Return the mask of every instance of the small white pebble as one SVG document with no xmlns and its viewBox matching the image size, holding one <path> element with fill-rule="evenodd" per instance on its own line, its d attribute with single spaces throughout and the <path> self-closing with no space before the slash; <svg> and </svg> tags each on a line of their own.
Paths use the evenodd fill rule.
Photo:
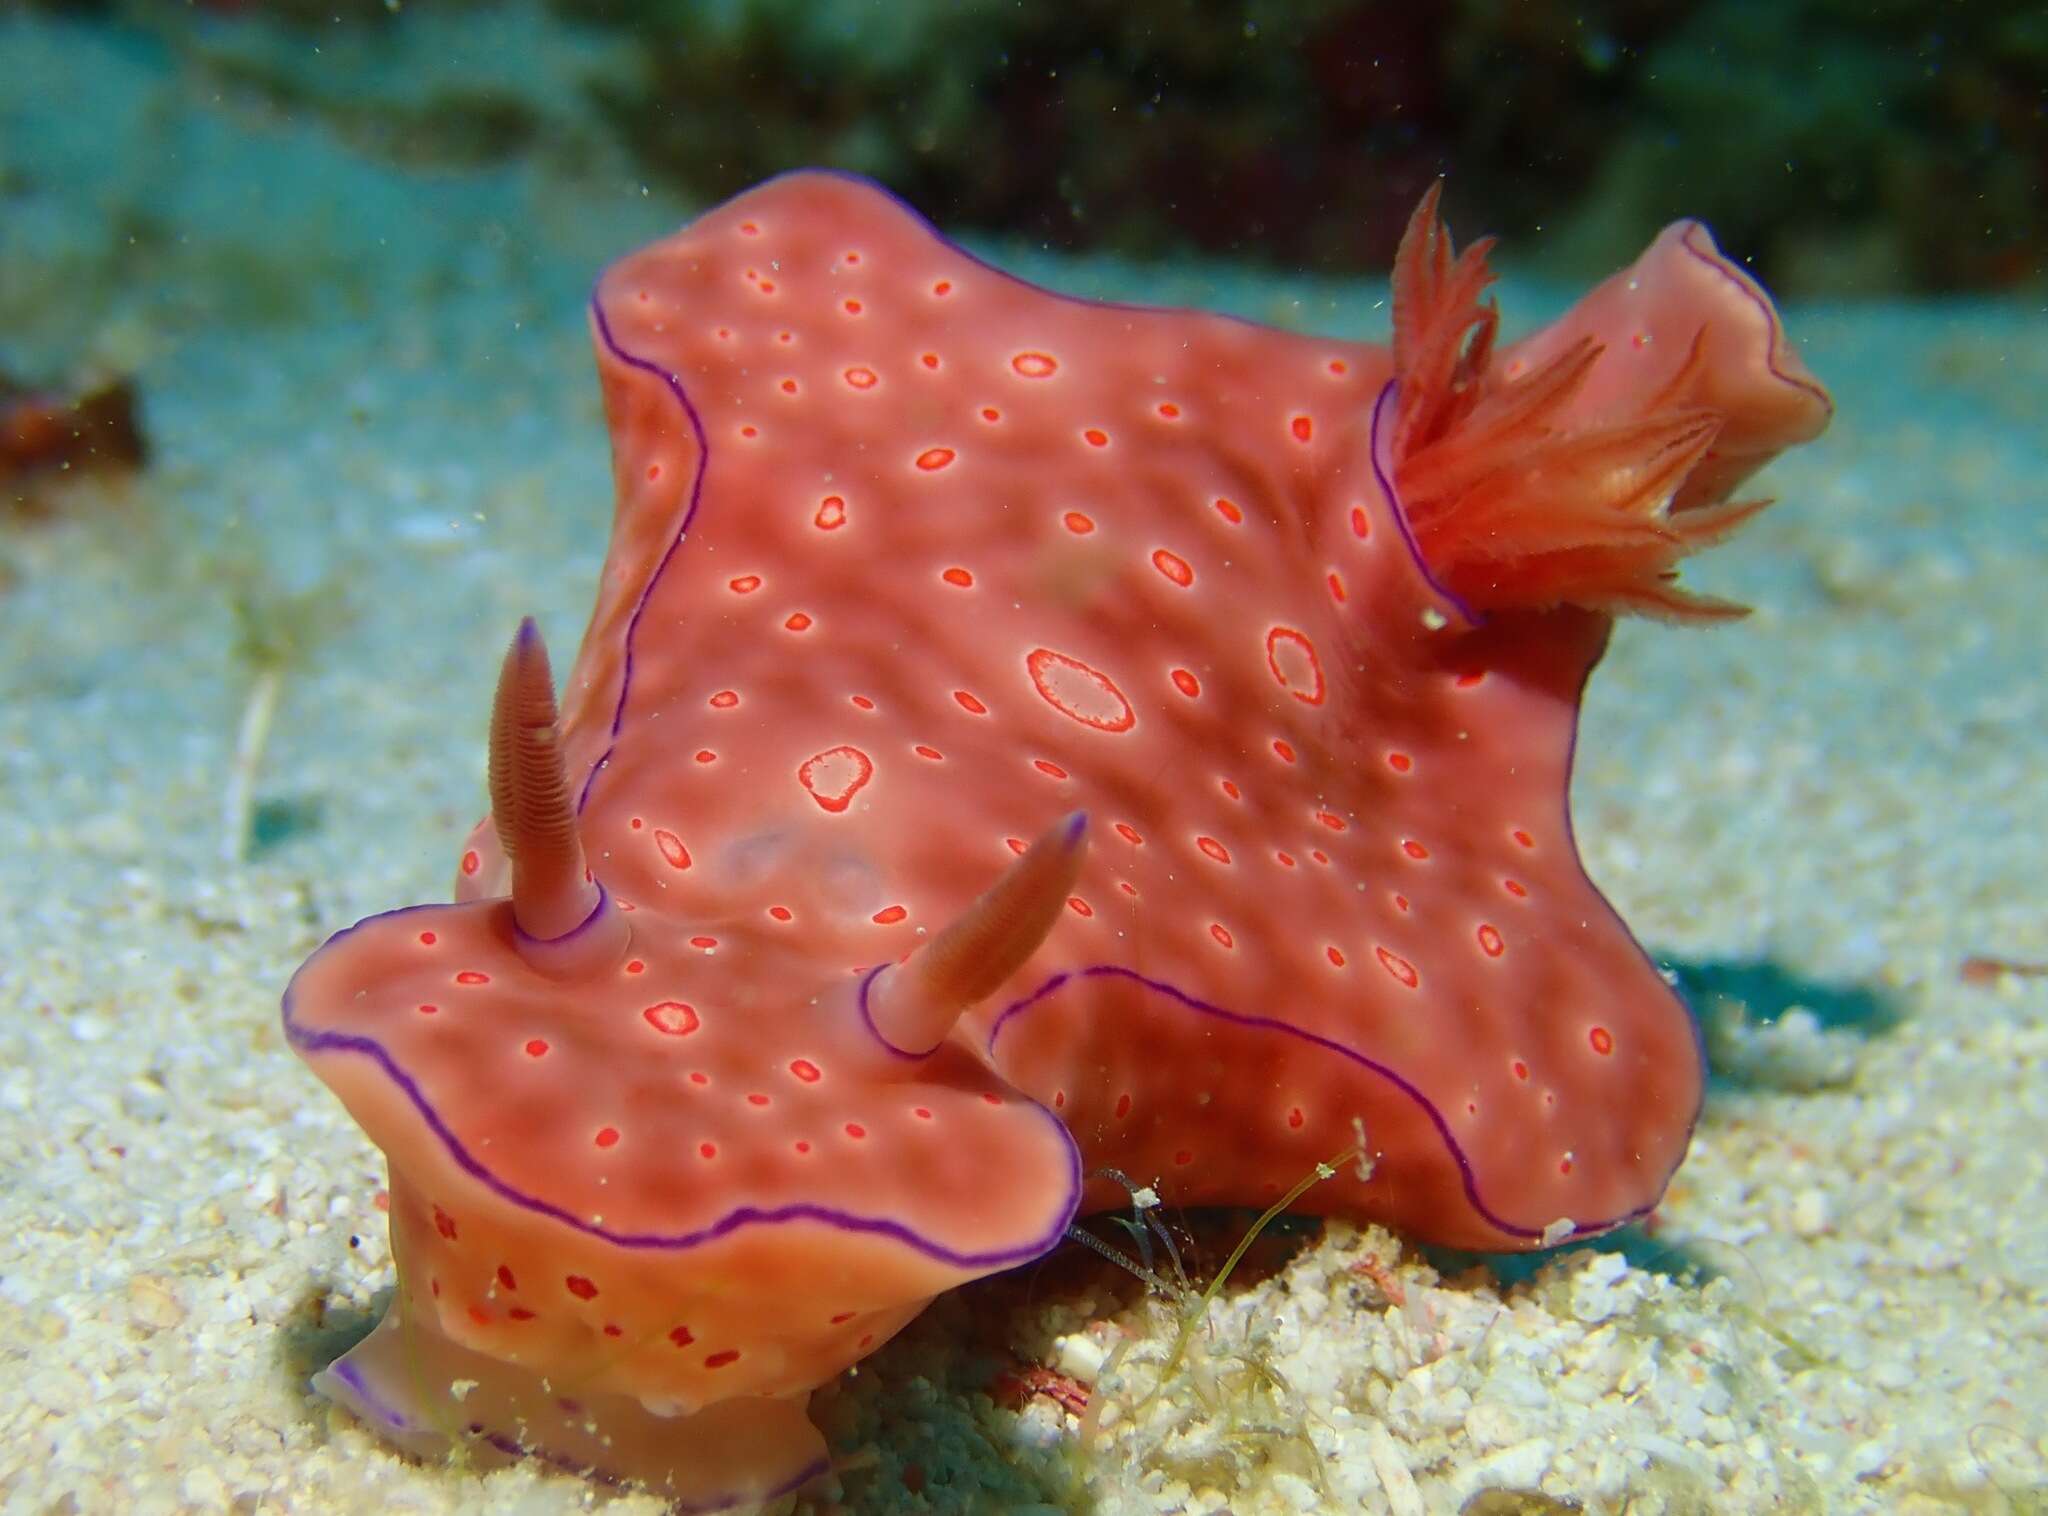
<svg viewBox="0 0 2048 1516">
<path fill-rule="evenodd" d="M 1106 1356 L 1105 1347 L 1087 1332 L 1068 1333 L 1054 1342 L 1053 1366 L 1061 1372 L 1086 1383 L 1093 1384 L 1099 1375 Z"/>
<path fill-rule="evenodd" d="M 1793 1199 L 1789 1217 L 1790 1227 L 1796 1235 L 1809 1238 L 1825 1234 L 1832 1229 L 1832 1207 L 1828 1195 L 1818 1188 L 1806 1188 L 1798 1192 Z"/>
</svg>

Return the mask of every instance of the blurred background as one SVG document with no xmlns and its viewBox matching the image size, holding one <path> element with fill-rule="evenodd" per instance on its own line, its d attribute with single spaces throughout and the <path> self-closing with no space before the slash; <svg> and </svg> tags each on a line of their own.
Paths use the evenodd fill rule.
<svg viewBox="0 0 2048 1516">
<path fill-rule="evenodd" d="M 1150 259 L 1200 252 L 1318 275 L 1385 269 L 1408 212 L 1429 180 L 1448 174 L 1451 224 L 1501 232 L 1538 272 L 1577 279 L 1599 274 L 1675 215 L 1698 215 L 1781 294 L 1999 290 L 2043 282 L 2048 229 L 2048 7 L 2035 0 L 895 0 L 321 0 L 13 0 L 13 10 L 85 18 L 142 33 L 205 79 L 223 106 L 324 121 L 358 148 L 417 167 L 468 166 L 539 156 L 571 171 L 620 159 L 659 191 L 702 204 L 795 164 L 829 164 L 879 177 L 943 226 L 1027 238 L 1053 251 L 1100 250 Z"/>
</svg>

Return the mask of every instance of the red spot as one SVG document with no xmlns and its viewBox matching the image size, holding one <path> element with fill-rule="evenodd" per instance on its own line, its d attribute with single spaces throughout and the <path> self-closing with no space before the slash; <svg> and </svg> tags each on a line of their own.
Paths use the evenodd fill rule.
<svg viewBox="0 0 2048 1516">
<path fill-rule="evenodd" d="M 798 1058 L 790 1063 L 789 1068 L 793 1076 L 806 1083 L 817 1083 L 822 1077 L 819 1067 L 807 1059 Z"/>
<path fill-rule="evenodd" d="M 899 923 L 907 917 L 907 909 L 899 905 L 892 905 L 875 913 L 871 919 L 877 924 L 887 925 Z"/>
<path fill-rule="evenodd" d="M 855 1313 L 848 1311 L 835 1314 L 829 1318 L 829 1325 L 842 1325 L 852 1320 Z"/>
<path fill-rule="evenodd" d="M 603 1127 L 594 1135 L 594 1142 L 597 1147 L 607 1149 L 616 1145 L 620 1139 L 620 1134 L 614 1127 Z"/>
<path fill-rule="evenodd" d="M 604 1335 L 615 1338 L 623 1335 L 623 1328 L 613 1323 L 606 1323 L 603 1328 Z"/>
<path fill-rule="evenodd" d="M 921 470 L 929 472 L 943 469 L 952 463 L 957 455 L 954 449 L 942 447 L 931 447 L 919 454 L 915 461 L 916 466 Z"/>
<path fill-rule="evenodd" d="M 1022 838 L 1008 837 L 1005 842 L 1012 852 L 1021 855 L 1027 850 L 1027 845 Z"/>
<path fill-rule="evenodd" d="M 1034 767 L 1043 773 L 1056 779 L 1063 780 L 1069 777 L 1067 770 L 1048 760 L 1038 759 L 1034 761 Z"/>
<path fill-rule="evenodd" d="M 1200 693 L 1200 683 L 1192 672 L 1182 668 L 1177 668 L 1171 671 L 1171 679 L 1176 688 L 1185 696 L 1196 699 Z"/>
<path fill-rule="evenodd" d="M 1195 576 L 1192 568 L 1185 560 L 1168 550 L 1161 548 L 1154 551 L 1151 556 L 1152 564 L 1161 574 L 1178 587 L 1185 588 L 1190 587 Z"/>
<path fill-rule="evenodd" d="M 1572 1171 L 1573 1163 L 1572 1156 L 1568 1154 L 1561 1158 L 1558 1167 L 1560 1174 L 1568 1174 Z"/>
<path fill-rule="evenodd" d="M 1484 671 L 1466 671 L 1457 675 L 1453 681 L 1456 688 L 1465 689 L 1477 687 L 1485 679 Z"/>
<path fill-rule="evenodd" d="M 786 378 L 780 382 L 779 387 L 784 394 L 795 395 L 799 388 L 797 381 L 792 378 Z"/>
<path fill-rule="evenodd" d="M 458 1234 L 456 1223 L 439 1205 L 433 1205 L 432 1216 L 437 1231 L 443 1239 L 451 1242 L 457 1240 Z"/>
<path fill-rule="evenodd" d="M 587 1301 L 595 1297 L 598 1291 L 594 1283 L 584 1276 L 571 1275 L 565 1277 L 565 1287 L 573 1295 L 580 1299 Z"/>
<path fill-rule="evenodd" d="M 1313 429 L 1312 418 L 1306 415 L 1295 415 L 1290 422 L 1290 432 L 1298 442 L 1305 443 L 1311 442 Z"/>
<path fill-rule="evenodd" d="M 1244 520 L 1242 510 L 1227 498 L 1218 497 L 1212 502 L 1216 511 L 1230 524 L 1239 524 Z"/>
<path fill-rule="evenodd" d="M 932 761 L 943 761 L 943 754 L 938 750 L 928 745 L 919 744 L 913 750 L 916 755 Z"/>
<path fill-rule="evenodd" d="M 1412 839 L 1404 839 L 1401 844 L 1402 850 L 1410 859 L 1425 860 L 1430 856 L 1428 849 L 1422 844 Z"/>
<path fill-rule="evenodd" d="M 1283 740 L 1275 740 L 1272 745 L 1274 751 L 1282 760 L 1290 764 L 1296 762 L 1296 754 L 1292 745 Z"/>
<path fill-rule="evenodd" d="M 708 764 L 717 760 L 715 751 L 708 749 L 700 749 L 694 755 L 694 760 L 700 764 Z"/>
<path fill-rule="evenodd" d="M 1340 967 L 1345 966 L 1346 960 L 1344 954 L 1335 946 L 1326 947 L 1326 955 L 1333 966 Z"/>
<path fill-rule="evenodd" d="M 1122 838 L 1132 845 L 1142 845 L 1143 840 L 1140 834 L 1127 823 L 1119 822 L 1113 827 Z"/>
<path fill-rule="evenodd" d="M 1325 697 L 1325 682 L 1318 655 L 1310 639 L 1300 631 L 1286 626 L 1275 626 L 1267 633 L 1265 646 L 1269 669 L 1276 681 L 1304 704 L 1321 705 Z"/>
<path fill-rule="evenodd" d="M 515 1321 L 523 1321 L 535 1319 L 535 1313 L 522 1307 L 514 1306 L 508 1312 L 509 1319 Z"/>
<path fill-rule="evenodd" d="M 439 1009 L 437 1005 L 430 1003 L 427 1003 L 418 1005 L 417 1010 L 419 1014 L 428 1015 L 437 1014 Z"/>
<path fill-rule="evenodd" d="M 1032 650 L 1026 657 L 1027 671 L 1036 691 L 1056 710 L 1091 729 L 1109 733 L 1123 733 L 1135 726 L 1135 710 L 1114 681 L 1106 674 L 1066 654 L 1042 647 Z"/>
<path fill-rule="evenodd" d="M 811 1151 L 811 1143 L 806 1140 L 799 1140 L 793 1144 L 794 1151 L 800 1155 L 807 1154 Z"/>
<path fill-rule="evenodd" d="M 813 620 L 808 614 L 801 612 L 795 612 L 785 619 L 785 628 L 793 632 L 801 632 L 806 630 L 813 624 Z"/>
<path fill-rule="evenodd" d="M 948 295 L 953 287 L 950 280 L 939 280 L 933 285 L 932 290 L 933 295 L 941 297 Z"/>
<path fill-rule="evenodd" d="M 767 1107 L 771 1102 L 770 1097 L 761 1093 L 750 1093 L 747 1097 L 748 1103 L 757 1107 Z"/>
<path fill-rule="evenodd" d="M 1389 974 L 1407 988 L 1414 989 L 1419 985 L 1419 975 L 1412 964 L 1383 947 L 1376 947 L 1375 952 L 1380 962 Z"/>
<path fill-rule="evenodd" d="M 1067 902 L 1068 907 L 1078 916 L 1085 918 L 1092 917 L 1094 913 L 1091 906 L 1080 896 L 1069 896 Z"/>
<path fill-rule="evenodd" d="M 972 573 L 964 567 L 955 566 L 947 568 L 940 577 L 947 583 L 959 587 L 971 587 L 974 582 Z"/>
<path fill-rule="evenodd" d="M 1176 404 L 1169 402 L 1163 402 L 1157 408 L 1157 412 L 1162 418 L 1170 420 L 1178 419 L 1181 413 L 1179 408 Z"/>
<path fill-rule="evenodd" d="M 849 264 L 858 264 L 861 260 L 861 256 L 859 252 L 850 250 L 843 255 L 843 261 Z"/>
<path fill-rule="evenodd" d="M 935 370 L 939 368 L 941 360 L 937 354 L 932 352 L 926 352 L 921 355 L 920 362 L 929 370 Z"/>
<path fill-rule="evenodd" d="M 969 692 L 962 690 L 956 690 L 953 697 L 960 706 L 971 714 L 982 715 L 987 714 L 987 708 L 985 704 Z"/>
<path fill-rule="evenodd" d="M 1011 361 L 1012 370 L 1022 377 L 1037 379 L 1049 378 L 1058 368 L 1056 360 L 1043 352 L 1028 351 L 1016 354 Z"/>
<path fill-rule="evenodd" d="M 1099 448 L 1106 447 L 1110 439 L 1106 433 L 1096 428 L 1084 429 L 1082 434 L 1084 439 L 1089 445 Z"/>
<path fill-rule="evenodd" d="M 1195 843 L 1201 851 L 1216 862 L 1228 865 L 1231 861 L 1231 857 L 1225 846 L 1213 838 L 1206 836 L 1198 836 Z"/>
<path fill-rule="evenodd" d="M 1341 376 L 1348 372 L 1348 365 L 1343 359 L 1332 359 L 1328 365 L 1328 370 L 1332 375 Z"/>
<path fill-rule="evenodd" d="M 1526 898 L 1528 894 L 1527 888 L 1515 879 L 1503 879 L 1503 887 L 1506 892 L 1518 898 Z"/>
<path fill-rule="evenodd" d="M 678 1325 L 668 1334 L 669 1340 L 679 1349 L 686 1347 L 694 1343 L 694 1335 L 686 1325 Z"/>
<path fill-rule="evenodd" d="M 672 867 L 679 870 L 691 867 L 690 855 L 680 839 L 671 831 L 657 828 L 653 835 L 658 849 L 665 861 Z"/>
<path fill-rule="evenodd" d="M 1517 1080 L 1526 1081 L 1529 1077 L 1529 1071 L 1526 1063 L 1520 1060 L 1514 1060 L 1511 1065 L 1511 1071 Z"/>
<path fill-rule="evenodd" d="M 1491 924 L 1482 924 L 1477 930 L 1476 934 L 1479 945 L 1484 953 L 1491 957 L 1498 957 L 1503 954 L 1505 945 L 1501 935 Z"/>
<path fill-rule="evenodd" d="M 1588 1035 L 1591 1048 L 1597 1054 L 1604 1056 L 1611 1054 L 1613 1047 L 1613 1039 L 1611 1033 L 1604 1027 L 1596 1026 L 1591 1028 Z"/>
<path fill-rule="evenodd" d="M 993 424 L 1000 421 L 1001 417 L 1000 411 L 993 407 L 983 407 L 980 413 L 981 417 L 985 422 Z"/>
<path fill-rule="evenodd" d="M 422 945 L 431 946 L 438 942 L 437 934 L 431 931 L 422 931 L 417 938 Z"/>
<path fill-rule="evenodd" d="M 759 229 L 756 223 L 749 221 L 740 224 L 738 229 L 741 234 L 748 236 L 754 236 L 759 234 Z"/>
<path fill-rule="evenodd" d="M 713 1160 L 717 1155 L 717 1149 L 715 1144 L 707 1141 L 700 1143 L 699 1148 L 700 1157 L 705 1160 Z"/>
<path fill-rule="evenodd" d="M 1347 596 L 1345 586 L 1340 575 L 1333 571 L 1328 574 L 1326 582 L 1334 600 L 1341 604 L 1346 600 Z"/>
<path fill-rule="evenodd" d="M 786 906 L 775 905 L 768 908 L 768 914 L 775 920 L 779 922 L 789 922 L 792 918 L 792 913 Z"/>
<path fill-rule="evenodd" d="M 1398 893 L 1391 897 L 1395 908 L 1404 913 L 1408 912 L 1410 908 L 1410 902 L 1406 896 Z"/>
<path fill-rule="evenodd" d="M 694 1032 L 700 1024 L 700 1018 L 691 1005 L 679 1001 L 669 1000 L 647 1007 L 642 1013 L 643 1017 L 652 1028 L 665 1035 L 680 1036 Z"/>
<path fill-rule="evenodd" d="M 1191 1163 L 1194 1156 L 1190 1150 L 1181 1149 L 1174 1154 L 1173 1162 L 1178 1166 L 1185 1166 Z"/>
<path fill-rule="evenodd" d="M 1275 854 L 1276 859 L 1282 866 L 1291 868 L 1298 866 L 1296 861 L 1290 854 L 1280 851 Z"/>
<path fill-rule="evenodd" d="M 727 1349 L 708 1355 L 704 1361 L 704 1367 L 714 1369 L 726 1366 L 738 1360 L 741 1354 L 735 1349 Z"/>
<path fill-rule="evenodd" d="M 736 691 L 728 689 L 714 693 L 708 700 L 709 706 L 716 709 L 730 709 L 737 706 L 740 698 Z"/>
<path fill-rule="evenodd" d="M 932 1119 L 933 1114 L 929 1108 L 923 1107 L 912 1108 L 914 1117 L 924 1120 L 928 1120 Z"/>
<path fill-rule="evenodd" d="M 1132 1097 L 1126 1093 L 1120 1095 L 1116 1103 L 1114 1113 L 1116 1117 L 1120 1119 L 1127 1116 L 1132 1106 Z"/>
<path fill-rule="evenodd" d="M 1327 866 L 1330 861 L 1328 855 L 1320 849 L 1311 849 L 1310 854 L 1311 858 L 1318 864 Z"/>
<path fill-rule="evenodd" d="M 1412 758 L 1407 753 L 1390 753 L 1387 758 L 1388 766 L 1398 773 L 1407 773 L 1411 771 L 1413 766 Z"/>
<path fill-rule="evenodd" d="M 987 1103 L 996 1106 L 1001 1106 L 1004 1102 L 1001 1096 L 993 1092 L 984 1091 L 981 1098 Z"/>
<path fill-rule="evenodd" d="M 496 1271 L 497 1278 L 501 1286 L 508 1291 L 516 1291 L 516 1279 L 509 1267 L 501 1264 Z"/>
<path fill-rule="evenodd" d="M 467 1313 L 472 1321 L 479 1326 L 488 1325 L 492 1319 L 489 1313 L 479 1306 L 471 1304 Z"/>
<path fill-rule="evenodd" d="M 864 1139 L 867 1134 L 865 1128 L 858 1123 L 845 1123 L 844 1129 L 849 1138 L 857 1140 Z"/>
<path fill-rule="evenodd" d="M 1288 1124 L 1290 1128 L 1299 1129 L 1305 1124 L 1305 1115 L 1299 1107 L 1291 1108 L 1288 1117 Z"/>
<path fill-rule="evenodd" d="M 739 428 L 739 435 L 743 438 L 748 439 L 752 439 L 758 436 L 758 429 L 751 425 L 744 425 Z"/>
<path fill-rule="evenodd" d="M 455 975 L 455 982 L 462 985 L 471 986 L 489 983 L 489 975 L 479 971 L 461 971 Z"/>
<path fill-rule="evenodd" d="M 1209 928 L 1210 934 L 1218 944 L 1227 949 L 1234 948 L 1234 937 L 1221 923 L 1211 923 Z"/>
<path fill-rule="evenodd" d="M 858 390 L 867 390 L 878 384 L 878 376 L 873 370 L 864 366 L 854 366 L 846 369 L 842 375 L 846 384 Z"/>
<path fill-rule="evenodd" d="M 1525 848 L 1533 848 L 1535 844 L 1532 836 L 1526 831 L 1518 829 L 1510 833 L 1514 841 L 1519 845 Z"/>
<path fill-rule="evenodd" d="M 1093 532 L 1095 525 L 1091 518 L 1077 511 L 1067 511 L 1062 518 L 1067 530 L 1077 535 L 1083 535 Z"/>
<path fill-rule="evenodd" d="M 847 314 L 857 315 L 862 313 L 863 306 L 860 300 L 848 298 L 843 303 L 843 308 Z"/>
<path fill-rule="evenodd" d="M 1239 786 L 1233 781 L 1226 779 L 1219 781 L 1220 788 L 1226 796 L 1234 801 L 1241 799 L 1241 792 Z"/>
<path fill-rule="evenodd" d="M 543 1039 L 535 1038 L 527 1041 L 524 1045 L 524 1049 L 528 1056 L 538 1058 L 545 1055 L 549 1050 L 549 1044 Z"/>
<path fill-rule="evenodd" d="M 834 530 L 844 525 L 847 518 L 846 502 L 840 495 L 828 495 L 822 500 L 814 518 L 814 525 L 821 530 Z"/>
<path fill-rule="evenodd" d="M 625 966 L 625 973 L 638 975 L 645 971 L 646 966 L 644 960 L 632 959 Z"/>
<path fill-rule="evenodd" d="M 1347 830 L 1347 824 L 1342 817 L 1328 811 L 1318 811 L 1317 820 L 1327 828 L 1340 832 Z"/>
<path fill-rule="evenodd" d="M 1061 1089 L 1054 1092 L 1054 1104 L 1055 1108 L 1063 1108 L 1066 1102 L 1065 1092 Z"/>
<path fill-rule="evenodd" d="M 478 852 L 473 849 L 465 851 L 462 857 L 460 865 L 461 871 L 465 876 L 473 876 L 479 871 L 481 861 Z"/>
<path fill-rule="evenodd" d="M 853 797 L 873 776 L 874 766 L 869 757 L 859 749 L 843 744 L 814 755 L 798 766 L 797 775 L 800 785 L 823 810 L 833 815 L 847 811 Z"/>
</svg>

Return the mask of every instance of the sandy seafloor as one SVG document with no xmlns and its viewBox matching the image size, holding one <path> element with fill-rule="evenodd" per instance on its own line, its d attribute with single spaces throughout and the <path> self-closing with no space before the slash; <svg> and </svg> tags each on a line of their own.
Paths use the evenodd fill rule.
<svg viewBox="0 0 2048 1516">
<path fill-rule="evenodd" d="M 390 1288 L 377 1155 L 279 1037 L 279 986 L 325 933 L 371 911 L 446 894 L 460 834 L 481 810 L 484 724 L 495 660 L 518 614 L 534 611 L 565 656 L 584 620 L 609 516 L 607 452 L 579 303 L 596 264 L 684 218 L 605 156 L 516 168 L 401 170 L 136 38 L 0 19 L 0 354 L 25 368 L 110 349 L 137 364 L 155 462 L 126 485 L 73 488 L 52 523 L 0 525 L 0 1509 L 10 1512 L 655 1510 L 656 1502 L 525 1468 L 485 1476 L 402 1460 L 302 1386 Z M 1132 1423 L 1165 1319 L 1105 1271 L 1068 1267 L 951 1298 L 819 1403 L 848 1469 L 831 1511 L 1449 1512 L 1483 1489 L 1540 1490 L 1595 1511 L 2042 1511 L 2048 1496 L 2048 978 L 1965 984 L 1967 955 L 2048 961 L 2048 703 L 2040 606 L 2048 554 L 2048 323 L 2038 301 L 1793 308 L 1788 326 L 1841 407 L 1831 433 L 1768 472 L 1778 509 L 1691 569 L 1691 584 L 1755 604 L 1750 620 L 1711 632 L 1627 624 L 1591 689 L 1576 789 L 1578 831 L 1592 874 L 1652 949 L 1712 990 L 1723 1071 L 1655 1232 L 1498 1277 L 1339 1226 L 1223 1292 L 1189 1377 Z M 257 790 L 264 835 L 246 862 L 223 862 L 221 806 L 251 667 L 237 655 L 229 593 L 329 585 L 348 608 L 289 670 Z M 1194 300 L 1344 335 L 1383 330 L 1377 290 L 1030 260 L 1030 272 L 1069 289 Z M 1099 1440 L 1084 1453 L 1049 1400 L 1011 1417 L 981 1395 L 1008 1350 L 1088 1377 L 1127 1334 Z M 1555 307 L 1559 293 L 1508 282 L 1510 319 Z M 1211 1260 L 1243 1218 L 1205 1230 Z M 1372 1252 L 1393 1288 L 1352 1269 Z M 1743 1031 L 1730 1005 L 1778 1026 Z"/>
</svg>

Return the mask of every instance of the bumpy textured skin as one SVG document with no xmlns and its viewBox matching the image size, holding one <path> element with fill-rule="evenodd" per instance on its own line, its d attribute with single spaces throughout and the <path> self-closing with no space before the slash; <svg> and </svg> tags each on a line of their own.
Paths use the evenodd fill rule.
<svg viewBox="0 0 2048 1516">
<path fill-rule="evenodd" d="M 811 1476 L 822 1450 L 786 1400 L 760 1415 L 749 1480 L 694 1469 L 686 1416 L 741 1396 L 799 1396 L 869 1350 L 941 1289 L 1049 1249 L 1075 1210 L 1122 1196 L 1080 1176 L 1110 1163 L 1181 1203 L 1264 1202 L 1365 1128 L 1374 1165 L 1311 1189 L 1307 1202 L 1471 1248 L 1524 1248 L 1603 1230 L 1647 1213 L 1685 1152 L 1703 1073 L 1690 1016 L 1579 868 L 1565 810 L 1578 696 L 1610 623 L 1585 607 L 1483 614 L 1435 584 L 1401 517 L 1391 436 L 1398 392 L 1388 351 L 1202 315 L 1069 301 L 984 267 L 865 182 L 806 172 L 758 188 L 605 273 L 591 315 L 613 439 L 618 508 L 597 606 L 563 693 L 565 747 L 591 872 L 632 923 L 629 959 L 568 983 L 528 968 L 511 938 L 503 862 L 483 828 L 464 853 L 458 903 L 373 917 L 316 954 L 287 993 L 287 1031 L 391 1158 L 404 1317 L 337 1368 L 329 1390 L 401 1435 L 400 1336 L 606 1396 L 607 1448 L 586 1405 L 551 1426 L 540 1396 L 473 1428 L 505 1445 L 667 1488 L 685 1505 L 764 1497 Z M 1607 347 L 1564 419 L 1589 425 L 1664 387 L 1697 335 L 1693 399 L 1725 417 L 1695 495 L 1715 500 L 1771 453 L 1818 430 L 1827 412 L 1758 291 L 1686 224 L 1562 322 L 1495 360 L 1523 372 L 1591 333 Z M 925 1060 L 881 1044 L 862 1014 L 870 974 L 941 930 L 1057 815 L 1087 812 L 1091 846 L 1065 915 L 1036 954 Z"/>
</svg>

